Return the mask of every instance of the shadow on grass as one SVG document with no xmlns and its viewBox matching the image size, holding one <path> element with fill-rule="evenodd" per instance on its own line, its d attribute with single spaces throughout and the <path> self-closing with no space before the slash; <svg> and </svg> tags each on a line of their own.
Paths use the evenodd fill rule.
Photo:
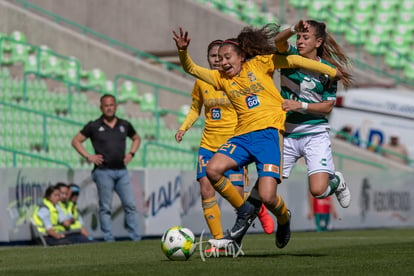
<svg viewBox="0 0 414 276">
<path fill-rule="evenodd" d="M 248 253 L 239 257 L 246 258 L 267 258 L 284 257 L 288 256 L 289 257 L 325 257 L 330 256 L 326 254 L 322 254 L 298 253 L 281 253 L 283 254 L 278 253 L 274 252 L 276 253 L 266 253 L 260 254 Z"/>
</svg>

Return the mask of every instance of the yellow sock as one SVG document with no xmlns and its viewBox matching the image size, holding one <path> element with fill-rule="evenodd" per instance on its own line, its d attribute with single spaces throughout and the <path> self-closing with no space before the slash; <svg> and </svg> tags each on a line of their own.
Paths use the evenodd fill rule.
<svg viewBox="0 0 414 276">
<path fill-rule="evenodd" d="M 220 217 L 221 219 L 221 213 L 215 197 L 213 197 L 208 199 L 202 200 L 202 206 L 205 219 L 208 226 L 211 234 L 215 239 L 219 239 L 224 237 L 223 236 L 222 227 Z"/>
<path fill-rule="evenodd" d="M 215 188 L 217 192 L 219 192 L 221 196 L 228 200 L 228 201 L 233 207 L 237 209 L 242 205 L 243 205 L 244 201 L 243 197 L 241 196 L 237 190 L 227 178 L 223 176 L 219 181 L 214 184 L 214 188 Z"/>
<path fill-rule="evenodd" d="M 289 218 L 287 210 L 286 205 L 283 199 L 280 195 L 277 195 L 278 200 L 276 206 L 273 207 L 268 210 L 273 213 L 276 216 L 278 224 L 283 225 L 287 223 L 289 219 Z"/>
</svg>

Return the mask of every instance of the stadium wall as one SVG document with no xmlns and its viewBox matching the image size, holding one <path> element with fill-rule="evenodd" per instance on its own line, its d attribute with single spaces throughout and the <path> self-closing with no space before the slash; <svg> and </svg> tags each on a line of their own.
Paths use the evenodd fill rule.
<svg viewBox="0 0 414 276">
<path fill-rule="evenodd" d="M 5 243 L 31 240 L 30 218 L 35 206 L 41 199 L 46 187 L 60 181 L 81 185 L 81 191 L 78 204 L 86 227 L 95 238 L 102 238 L 99 228 L 97 191 L 89 170 L 0 168 L 0 177 L 3 181 L 0 190 L 0 242 Z M 194 180 L 194 171 L 182 171 L 170 169 L 144 169 L 140 170 L 130 170 L 139 218 L 140 230 L 144 237 L 160 236 L 166 229 L 174 225 L 184 225 L 198 234 L 208 231 L 202 212 L 199 191 L 199 184 Z M 347 169 L 344 173 L 352 193 L 352 205 L 347 209 L 343 209 L 335 202 L 340 220 L 333 220 L 331 228 L 337 230 L 363 228 L 403 227 L 414 227 L 414 185 L 411 171 L 395 170 L 380 172 L 374 170 L 361 172 Z M 279 186 L 278 191 L 284 198 L 293 214 L 292 231 L 301 231 L 314 230 L 314 222 L 306 218 L 308 210 L 306 172 L 298 166 L 289 179 Z M 128 237 L 124 226 L 124 216 L 118 196 L 114 196 L 113 207 L 113 225 L 115 237 L 120 238 Z M 222 213 L 223 230 L 231 228 L 235 220 L 235 212 L 227 202 L 219 197 L 219 202 Z M 257 220 L 249 232 L 262 232 L 260 224 Z M 254 183 L 256 176 L 252 173 L 250 183 Z"/>
</svg>

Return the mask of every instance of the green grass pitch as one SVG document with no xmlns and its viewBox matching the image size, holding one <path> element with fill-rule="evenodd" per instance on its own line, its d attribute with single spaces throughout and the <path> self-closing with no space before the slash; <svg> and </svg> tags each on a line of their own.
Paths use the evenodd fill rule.
<svg viewBox="0 0 414 276">
<path fill-rule="evenodd" d="M 113 243 L 99 243 L 56 247 L 26 246 L 0 246 L 0 275 L 10 276 L 19 275 L 26 276 L 43 275 L 75 276 L 90 275 L 149 275 L 153 276 L 164 275 L 255 275 L 408 275 L 414 275 L 414 229 L 380 229 L 376 230 L 354 230 L 325 232 L 321 233 L 313 232 L 292 232 L 291 242 L 283 249 L 277 249 L 274 243 L 274 235 L 252 234 L 246 236 L 243 245 L 244 256 L 236 257 L 201 258 L 198 246 L 195 253 L 187 262 L 169 261 L 163 254 L 160 247 L 160 239 L 150 239 L 139 242 L 124 241 Z M 207 247 L 206 238 L 204 238 L 205 243 L 201 244 L 201 248 Z"/>
</svg>

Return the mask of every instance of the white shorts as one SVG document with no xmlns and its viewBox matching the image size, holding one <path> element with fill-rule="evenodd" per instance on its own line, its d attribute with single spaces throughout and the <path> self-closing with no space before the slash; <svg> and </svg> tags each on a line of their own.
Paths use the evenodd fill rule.
<svg viewBox="0 0 414 276">
<path fill-rule="evenodd" d="M 307 168 L 307 172 L 308 176 L 320 172 L 327 172 L 332 176 L 335 172 L 335 168 L 333 160 L 329 132 L 322 132 L 324 133 L 313 134 L 296 138 L 288 137 L 284 137 L 283 160 L 283 178 L 288 178 L 291 171 L 299 158 L 304 157 Z"/>
</svg>

